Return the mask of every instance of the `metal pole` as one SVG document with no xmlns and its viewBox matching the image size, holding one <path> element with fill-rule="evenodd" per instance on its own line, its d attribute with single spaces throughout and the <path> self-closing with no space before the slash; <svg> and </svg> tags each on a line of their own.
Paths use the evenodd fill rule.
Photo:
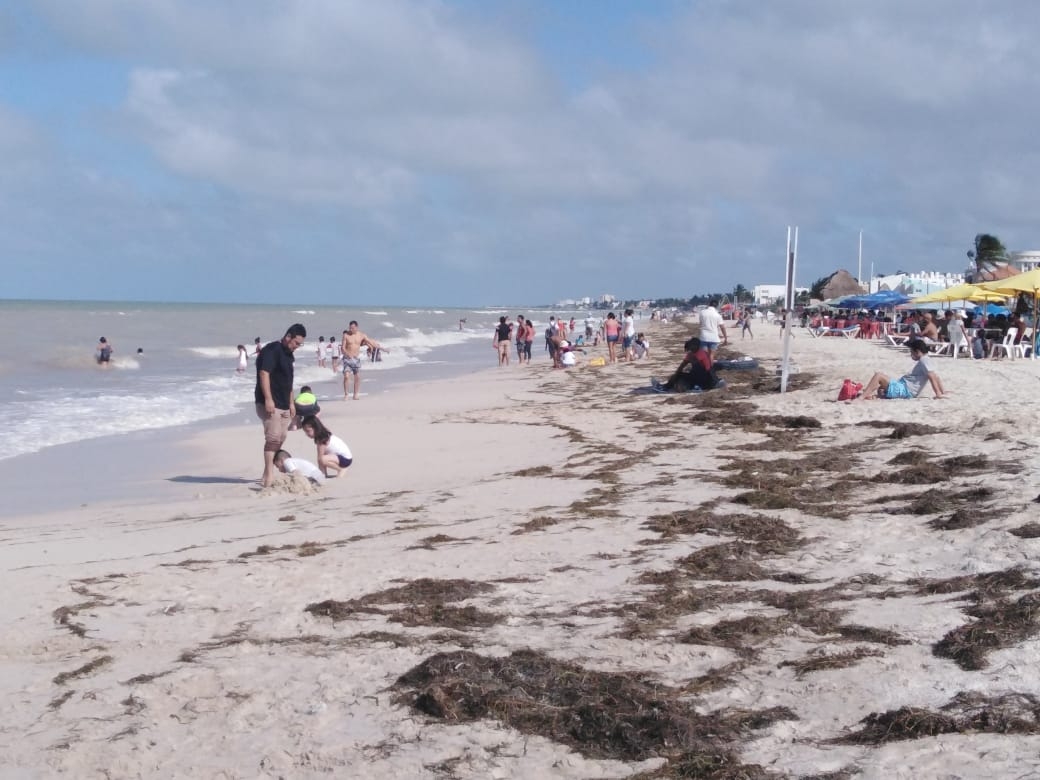
<svg viewBox="0 0 1040 780">
<path fill-rule="evenodd" d="M 793 312 L 795 277 L 795 268 L 797 249 L 798 230 L 797 225 L 794 229 L 793 241 L 790 227 L 788 227 L 786 267 L 785 312 L 782 324 L 784 340 L 781 368 L 781 375 L 780 392 L 785 393 L 787 388 L 790 366 L 790 349 L 792 334 L 790 326 Z"/>
<path fill-rule="evenodd" d="M 862 230 L 859 231 L 858 254 L 858 261 L 857 282 L 862 286 L 862 241 L 863 235 Z M 868 286 L 868 293 L 871 292 Z"/>
</svg>

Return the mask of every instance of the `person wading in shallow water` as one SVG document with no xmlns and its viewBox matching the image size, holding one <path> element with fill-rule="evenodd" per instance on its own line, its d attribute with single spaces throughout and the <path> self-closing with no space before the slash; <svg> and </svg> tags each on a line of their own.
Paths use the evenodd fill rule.
<svg viewBox="0 0 1040 780">
<path fill-rule="evenodd" d="M 256 360 L 257 379 L 254 395 L 257 416 L 263 422 L 264 434 L 264 468 L 261 485 L 268 488 L 273 482 L 275 470 L 274 456 L 281 448 L 286 438 L 290 423 L 295 414 L 295 408 L 292 390 L 294 378 L 294 353 L 304 342 L 307 330 L 301 323 L 291 325 L 281 340 L 267 344 L 260 351 Z"/>
</svg>

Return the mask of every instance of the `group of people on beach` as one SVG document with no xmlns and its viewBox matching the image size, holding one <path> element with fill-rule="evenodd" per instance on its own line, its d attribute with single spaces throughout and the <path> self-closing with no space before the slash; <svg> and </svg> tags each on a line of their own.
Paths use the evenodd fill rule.
<svg viewBox="0 0 1040 780">
<path fill-rule="evenodd" d="M 339 373 L 341 361 L 342 367 L 344 400 L 358 400 L 360 395 L 362 356 L 363 348 L 370 362 L 381 362 L 383 354 L 389 354 L 389 350 L 360 330 L 357 320 L 351 320 L 347 328 L 342 333 L 341 341 L 337 345 L 335 337 L 330 337 L 327 343 L 322 335 L 319 339 L 316 351 L 318 367 L 330 367 L 333 373 Z M 239 343 L 236 373 L 244 373 L 248 366 L 249 353 L 244 345 Z M 254 341 L 254 358 L 259 370 L 259 358 L 264 347 L 259 336 Z"/>
<path fill-rule="evenodd" d="M 262 346 L 256 353 L 256 383 L 254 394 L 256 413 L 263 424 L 264 438 L 264 468 L 260 484 L 266 488 L 273 484 L 276 471 L 300 475 L 317 482 L 323 481 L 331 470 L 341 472 L 353 463 L 353 455 L 345 442 L 329 430 L 319 418 L 320 408 L 310 386 L 303 386 L 297 396 L 293 395 L 295 353 L 304 342 L 307 333 L 304 325 L 297 323 L 290 326 L 281 339 Z M 298 428 L 316 444 L 316 463 L 294 457 L 283 447 L 289 432 Z M 357 342 L 359 355 L 361 344 L 368 339 L 357 330 L 357 321 L 352 321 L 351 343 Z"/>
<path fill-rule="evenodd" d="M 607 362 L 613 363 L 619 360 L 618 345 L 622 348 L 619 359 L 634 360 L 649 356 L 650 344 L 644 333 L 636 333 L 633 309 L 626 309 L 622 321 L 618 320 L 614 312 L 609 312 L 603 321 L 590 314 L 586 317 L 583 324 L 584 331 L 580 333 L 577 321 L 573 317 L 568 320 L 551 316 L 544 332 L 545 348 L 555 368 L 566 368 L 576 364 L 575 352 L 586 346 L 598 346 L 601 340 L 607 344 L 608 352 Z M 536 339 L 536 328 L 531 319 L 519 314 L 515 321 L 509 321 L 506 316 L 501 316 L 493 331 L 492 344 L 497 353 L 499 366 L 509 366 L 511 351 L 514 344 L 518 364 L 531 363 L 533 343 Z"/>
</svg>

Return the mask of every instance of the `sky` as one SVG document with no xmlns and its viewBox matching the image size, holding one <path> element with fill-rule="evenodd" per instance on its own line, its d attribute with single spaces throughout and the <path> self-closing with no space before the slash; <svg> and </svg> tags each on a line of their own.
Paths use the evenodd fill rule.
<svg viewBox="0 0 1040 780">
<path fill-rule="evenodd" d="M 655 0 L 79 0 L 23 0 L 0 6 L 0 298 L 477 306 L 542 303 L 607 293 L 626 298 L 683 297 L 783 281 L 787 225 L 799 226 L 797 282 L 806 286 L 841 267 L 858 274 L 857 240 L 863 230 L 863 272 L 963 271 L 976 233 L 995 233 L 1009 249 L 1040 249 L 1040 147 L 1037 143 L 1040 5 L 1030 0 L 872 0 Z"/>
</svg>

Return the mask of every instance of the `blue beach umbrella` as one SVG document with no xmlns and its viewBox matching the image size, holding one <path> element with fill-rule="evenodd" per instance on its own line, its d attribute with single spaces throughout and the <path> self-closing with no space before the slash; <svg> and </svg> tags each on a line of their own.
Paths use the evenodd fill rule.
<svg viewBox="0 0 1040 780">
<path fill-rule="evenodd" d="M 1010 314 L 1010 309 L 1006 306 L 990 302 L 976 307 L 976 313 L 983 313 L 988 316 L 999 315 L 1006 315 Z"/>
</svg>

